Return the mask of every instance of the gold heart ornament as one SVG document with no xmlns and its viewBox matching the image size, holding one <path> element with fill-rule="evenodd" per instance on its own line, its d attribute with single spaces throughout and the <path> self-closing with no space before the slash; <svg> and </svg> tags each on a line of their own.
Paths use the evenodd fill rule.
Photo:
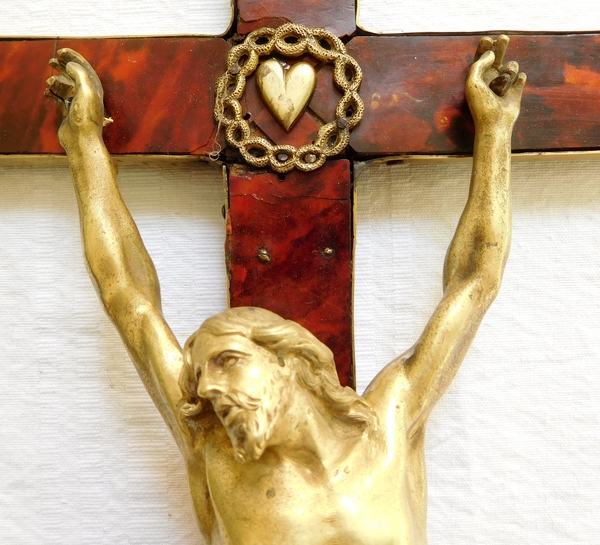
<svg viewBox="0 0 600 545">
<path fill-rule="evenodd" d="M 274 59 L 269 59 L 260 65 L 257 71 L 257 82 L 260 93 L 269 110 L 281 125 L 289 132 L 305 108 L 313 94 L 316 82 L 315 71 L 310 64 L 303 62 L 296 63 L 290 69 L 285 71 L 280 63 Z"/>
</svg>

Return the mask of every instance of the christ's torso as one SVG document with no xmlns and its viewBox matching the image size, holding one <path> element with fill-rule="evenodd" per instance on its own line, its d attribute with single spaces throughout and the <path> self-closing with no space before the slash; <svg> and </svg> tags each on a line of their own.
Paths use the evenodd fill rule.
<svg viewBox="0 0 600 545">
<path fill-rule="evenodd" d="M 394 434 L 395 447 L 382 449 L 375 446 L 385 441 L 373 441 L 371 436 L 362 436 L 350 454 L 338 465 L 327 470 L 308 452 L 296 451 L 290 455 L 282 456 L 272 449 L 267 449 L 258 461 L 242 464 L 234 460 L 233 450 L 222 426 L 216 425 L 204 444 L 204 456 L 210 501 L 204 506 L 215 511 L 217 531 L 208 532 L 210 545 L 362 545 L 425 545 L 424 512 L 412 496 L 421 497 L 422 490 L 417 490 L 424 479 L 422 475 L 411 475 L 415 470 L 419 473 L 423 470 L 422 449 L 407 449 L 407 440 Z M 191 481 L 191 494 L 206 493 L 196 489 Z"/>
</svg>

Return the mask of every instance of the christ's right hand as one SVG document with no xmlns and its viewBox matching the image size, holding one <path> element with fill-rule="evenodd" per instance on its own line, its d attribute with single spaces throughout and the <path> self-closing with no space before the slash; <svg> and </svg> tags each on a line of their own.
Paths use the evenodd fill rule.
<svg viewBox="0 0 600 545">
<path fill-rule="evenodd" d="M 50 59 L 49 64 L 60 74 L 50 77 L 47 81 L 48 87 L 45 91 L 45 95 L 58 105 L 64 117 L 59 132 L 59 139 L 62 146 L 67 152 L 74 146 L 81 137 L 102 137 L 102 128 L 106 121 L 104 117 L 103 94 L 102 85 L 95 71 L 85 58 L 78 53 L 68 48 L 59 49 L 56 58 Z"/>
</svg>

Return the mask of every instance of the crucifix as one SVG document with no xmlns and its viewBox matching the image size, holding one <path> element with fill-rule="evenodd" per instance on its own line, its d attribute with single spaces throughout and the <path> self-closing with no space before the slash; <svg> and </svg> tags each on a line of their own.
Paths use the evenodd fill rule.
<svg viewBox="0 0 600 545">
<path fill-rule="evenodd" d="M 213 112 L 216 79 L 224 72 L 229 45 L 224 39 L 168 38 L 0 41 L 3 55 L 22 70 L 17 77 L 3 80 L 1 91 L 10 105 L 4 130 L 0 136 L 0 154 L 54 154 L 62 152 L 54 134 L 61 114 L 50 111 L 38 92 L 24 92 L 35 81 L 34 74 L 49 73 L 44 60 L 64 46 L 77 50 L 95 66 L 106 66 L 102 74 L 107 114 L 120 121 L 107 127 L 103 136 L 112 155 L 140 154 L 207 157 L 215 151 L 215 141 L 224 146 L 223 131 L 218 134 Z M 248 172 L 240 157 L 227 148 L 224 153 L 229 162 L 229 228 L 227 255 L 231 304 L 266 306 L 300 320 L 334 349 L 340 378 L 344 385 L 353 385 L 351 320 L 352 170 L 348 159 L 330 160 L 319 176 L 326 172 L 343 178 L 327 208 L 303 181 L 317 174 Z M 360 94 L 366 98 L 363 119 L 352 132 L 348 149 L 358 158 L 468 155 L 472 147 L 473 128 L 462 90 L 468 63 L 464 52 L 474 48 L 479 37 L 461 36 L 356 36 L 347 43 L 347 50 L 363 70 Z M 532 59 L 529 90 L 522 119 L 513 139 L 513 151 L 526 153 L 583 152 L 598 147 L 600 114 L 595 107 L 598 87 L 587 84 L 595 73 L 598 45 L 594 35 L 513 36 L 511 48 L 516 58 Z M 317 119 L 331 119 L 341 94 L 333 82 L 332 66 L 323 62 L 316 74 L 316 88 L 307 109 L 289 133 L 280 126 L 258 95 L 253 74 L 244 95 L 245 116 L 268 137 L 283 144 L 310 143 L 320 127 Z M 305 219 L 301 224 L 309 227 L 312 214 L 321 215 L 319 223 L 325 226 L 323 214 L 329 216 L 327 227 L 318 233 L 295 233 L 274 226 L 268 242 L 245 229 L 244 223 L 268 220 L 270 203 L 248 195 L 244 184 L 255 178 L 254 191 L 269 191 L 270 183 L 279 189 L 278 206 L 289 206 Z M 292 276 L 287 269 L 292 263 L 285 254 L 293 243 L 303 262 L 295 264 Z M 269 21 L 259 20 L 239 27 L 246 33 Z M 277 255 L 271 257 L 267 242 L 280 245 Z M 271 297 L 272 291 L 288 293 L 286 300 Z M 154 81 L 159 72 L 167 83 L 157 87 Z M 565 53 L 568 59 L 559 67 L 556 59 Z M 301 274 L 303 289 L 298 291 L 296 280 Z M 298 246 L 300 241 L 307 244 L 305 253 Z M 151 68 L 140 61 L 151 58 Z M 401 60 L 402 70 L 391 69 Z M 183 101 L 181 89 L 189 90 Z M 316 20 L 326 28 L 327 20 Z"/>
<path fill-rule="evenodd" d="M 272 264 L 277 264 L 276 261 L 280 257 L 274 249 L 269 247 L 267 243 L 263 243 L 259 246 L 256 246 L 256 240 L 251 240 L 247 243 L 241 244 L 241 251 L 247 250 L 251 250 L 250 256 L 243 256 L 248 262 L 252 261 L 252 265 L 258 264 L 260 266 L 265 268 L 257 270 L 261 271 L 265 269 Z M 339 257 L 344 249 L 340 244 L 337 245 L 325 240 L 325 244 L 316 245 L 319 251 L 313 251 L 319 259 L 326 260 L 332 260 L 335 256 Z M 237 169 L 232 168 L 233 173 L 241 179 L 239 193 L 239 197 L 247 197 L 248 189 L 243 184 L 253 177 L 258 178 L 259 175 L 266 175 L 261 173 L 255 175 L 242 166 Z M 269 190 L 272 192 L 273 185 L 277 187 L 284 186 L 293 179 L 291 174 L 287 175 L 271 174 Z M 233 248 L 232 241 L 234 238 L 236 231 L 235 221 L 239 221 L 239 217 L 237 220 L 233 217 L 233 207 L 230 206 L 229 214 L 231 227 L 230 248 Z M 233 268 L 235 264 L 235 252 L 231 253 L 233 263 L 232 268 L 232 280 L 235 280 L 235 272 Z M 245 278 L 253 273 L 248 273 L 249 267 L 245 267 L 243 271 Z M 377 100 L 370 105 L 375 106 L 376 110 L 378 107 Z M 233 177 L 230 171 L 230 188 L 231 186 Z M 309 196 L 302 194 L 299 198 L 305 199 Z M 235 193 L 230 192 L 231 200 L 233 200 Z M 253 296 L 252 293 L 255 290 L 251 288 L 249 296 Z M 258 217 L 265 217 L 258 211 Z M 289 279 L 289 273 L 284 276 Z M 268 300 L 273 300 L 271 295 Z M 441 123 L 448 123 L 448 118 L 446 121 Z M 286 194 L 281 198 L 287 198 Z M 236 226 L 240 228 L 240 223 Z M 347 197 L 345 200 L 350 201 Z M 284 291 L 281 287 L 279 290 Z M 254 200 L 262 200 L 259 198 Z M 243 229 L 243 222 L 241 226 Z"/>
</svg>

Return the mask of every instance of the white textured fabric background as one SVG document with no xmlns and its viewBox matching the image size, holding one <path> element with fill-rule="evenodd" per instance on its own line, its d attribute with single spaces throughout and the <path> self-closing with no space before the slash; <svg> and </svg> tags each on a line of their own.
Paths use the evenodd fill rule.
<svg viewBox="0 0 600 545">
<path fill-rule="evenodd" d="M 517 163 L 513 165 L 514 215 L 513 244 L 500 294 L 486 317 L 457 377 L 431 417 L 426 441 L 429 488 L 429 532 L 431 545 L 498 544 L 592 545 L 600 543 L 600 490 L 598 486 L 600 435 L 600 341 L 597 330 L 600 323 L 600 163 L 582 161 L 558 163 Z M 367 168 L 358 179 L 358 219 L 355 297 L 356 352 L 360 388 L 367 385 L 374 372 L 417 339 L 441 296 L 443 258 L 467 196 L 471 162 L 451 165 L 413 164 Z"/>
<path fill-rule="evenodd" d="M 192 515 L 185 474 L 177 448 L 139 380 L 116 331 L 105 316 L 88 277 L 83 261 L 76 205 L 67 167 L 63 168 L 0 168 L 0 332 L 0 355 L 3 372 L 0 405 L 0 543 L 9 545 L 120 544 L 158 545 L 198 543 L 198 535 Z M 224 222 L 221 213 L 224 197 L 220 170 L 203 165 L 165 168 L 121 168 L 119 178 L 122 191 L 160 275 L 165 317 L 182 343 L 206 318 L 226 308 L 226 285 L 223 258 Z"/>
<path fill-rule="evenodd" d="M 3 0 L 0 4 L 0 36 L 86 37 L 99 36 L 201 35 L 221 35 L 227 32 L 233 20 L 233 0 L 81 0 L 76 3 L 64 3 L 47 0 Z"/>
<path fill-rule="evenodd" d="M 430 545 L 599 544 L 600 350 L 600 162 L 514 164 L 514 241 L 502 291 L 484 322 L 459 375 L 431 417 L 427 441 Z M 199 542 L 179 454 L 131 365 L 119 339 L 99 305 L 83 264 L 76 207 L 66 167 L 27 168 L 1 167 L 0 178 L 0 360 L 3 373 L 0 401 L 0 544 L 188 545 Z M 359 175 L 356 274 L 356 341 L 359 382 L 363 388 L 378 369 L 416 340 L 440 296 L 442 262 L 468 190 L 469 163 L 446 165 L 370 165 Z M 219 170 L 201 164 L 173 167 L 120 167 L 121 188 L 156 264 L 162 283 L 165 315 L 181 342 L 205 318 L 226 306 L 223 254 L 222 190 Z M 76 9 L 40 1 L 24 3 L 6 2 L 0 6 L 0 23 L 30 29 L 28 33 L 59 34 L 49 23 L 63 18 L 74 29 L 79 28 L 78 17 L 89 8 L 95 15 L 84 34 L 113 35 L 107 1 L 99 11 L 91 1 Z M 162 3 L 130 1 L 118 24 L 152 34 L 161 20 L 152 9 Z M 184 28 L 198 3 L 172 2 L 178 29 Z M 427 21 L 451 2 L 419 3 L 420 16 Z M 524 16 L 543 16 L 533 3 L 520 7 Z M 553 16 L 565 22 L 575 8 Z M 463 14 L 461 30 L 468 30 L 471 19 Z M 389 5 L 376 17 L 383 24 Z"/>
<path fill-rule="evenodd" d="M 596 0 L 519 0 L 504 0 L 500 2 L 489 0 L 357 0 L 359 7 L 358 26 L 371 32 L 380 33 L 482 32 L 489 31 L 583 31 L 598 30 L 600 23 L 600 3 Z"/>
</svg>

